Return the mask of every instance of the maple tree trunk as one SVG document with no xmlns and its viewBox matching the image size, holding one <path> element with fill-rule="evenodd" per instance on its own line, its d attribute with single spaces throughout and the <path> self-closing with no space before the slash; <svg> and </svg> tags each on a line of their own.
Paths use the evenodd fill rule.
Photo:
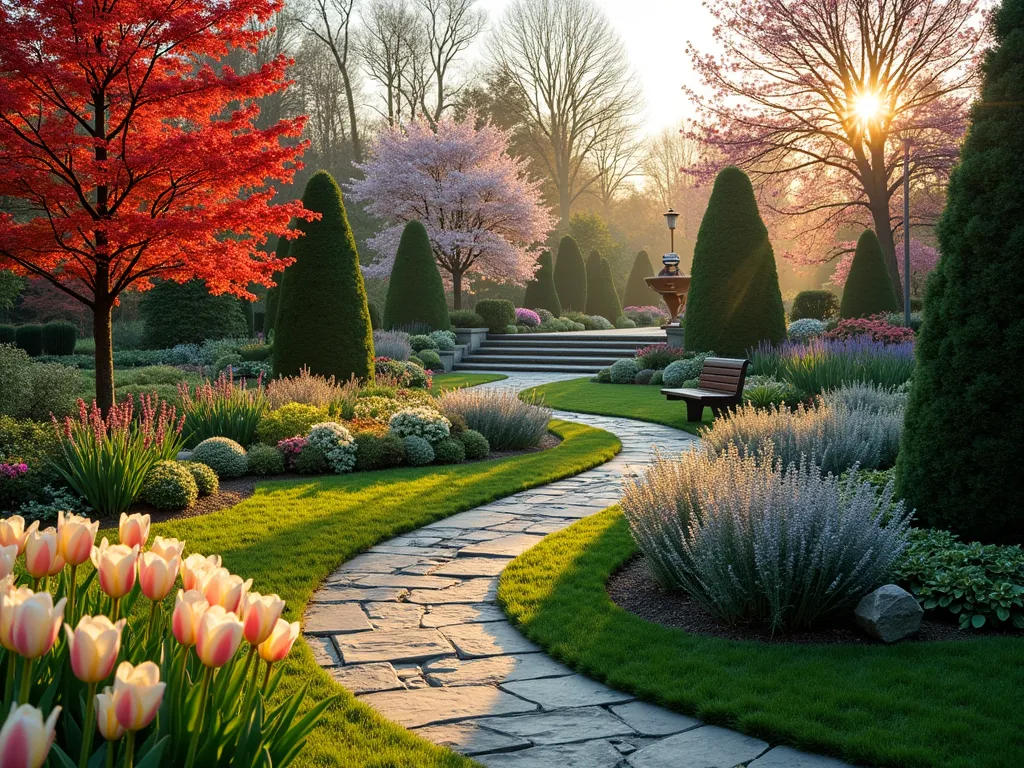
<svg viewBox="0 0 1024 768">
<path fill-rule="evenodd" d="M 105 415 L 114 403 L 114 366 L 112 356 L 112 320 L 113 298 L 108 295 L 102 297 L 96 296 L 93 308 L 93 326 L 95 346 L 95 380 L 96 402 Z"/>
<path fill-rule="evenodd" d="M 95 229 L 96 266 L 94 282 L 93 319 L 95 350 L 95 381 L 96 401 L 105 417 L 114 403 L 114 371 L 112 355 L 112 310 L 115 297 L 110 292 L 110 270 L 107 233 L 100 225 Z M 92 100 L 95 118 L 95 138 L 105 138 L 106 94 L 102 89 L 93 93 Z M 101 222 L 108 217 L 108 201 L 109 189 L 104 183 L 96 186 L 96 212 Z M 108 157 L 106 146 L 98 141 L 95 148 L 95 157 L 98 162 L 105 162 Z"/>
<path fill-rule="evenodd" d="M 869 194 L 870 207 L 877 237 L 879 241 L 889 276 L 898 297 L 903 296 L 903 291 L 896 258 L 894 236 L 891 223 L 888 200 L 884 200 L 876 204 Z"/>
</svg>

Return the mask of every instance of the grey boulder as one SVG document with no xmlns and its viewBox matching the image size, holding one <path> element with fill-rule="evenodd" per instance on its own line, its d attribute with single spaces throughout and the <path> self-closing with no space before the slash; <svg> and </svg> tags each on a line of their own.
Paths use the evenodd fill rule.
<svg viewBox="0 0 1024 768">
<path fill-rule="evenodd" d="M 855 616 L 858 624 L 869 636 L 887 643 L 896 642 L 918 632 L 923 616 L 923 610 L 911 594 L 898 586 L 890 584 L 881 587 L 862 598 L 855 609 Z"/>
</svg>

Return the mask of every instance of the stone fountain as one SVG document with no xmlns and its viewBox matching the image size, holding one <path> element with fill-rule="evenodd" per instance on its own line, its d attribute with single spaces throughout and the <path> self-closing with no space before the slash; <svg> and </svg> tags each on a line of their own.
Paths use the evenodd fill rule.
<svg viewBox="0 0 1024 768">
<path fill-rule="evenodd" d="M 691 276 L 680 273 L 679 266 L 680 258 L 674 251 L 674 231 L 679 214 L 670 208 L 665 214 L 670 234 L 671 251 L 662 257 L 663 269 L 655 276 L 645 278 L 645 282 L 652 290 L 661 295 L 670 315 L 670 321 L 662 327 L 666 332 L 668 342 L 670 346 L 683 347 L 684 330 L 681 326 L 679 319 L 685 310 L 687 294 L 690 288 Z"/>
</svg>

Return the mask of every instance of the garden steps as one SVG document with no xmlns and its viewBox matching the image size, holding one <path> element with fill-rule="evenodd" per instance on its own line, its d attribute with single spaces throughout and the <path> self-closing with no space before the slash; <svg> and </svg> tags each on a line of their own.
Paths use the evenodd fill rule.
<svg viewBox="0 0 1024 768">
<path fill-rule="evenodd" d="M 583 676 L 553 659 L 519 633 L 497 604 L 497 581 L 503 566 L 551 533 L 619 502 L 622 482 L 655 459 L 655 444 L 668 455 L 690 449 L 697 437 L 665 426 L 627 419 L 555 411 L 555 417 L 606 429 L 621 438 L 622 451 L 612 460 L 594 469 L 445 518 L 381 544 L 340 566 L 314 596 L 306 613 L 305 637 L 320 665 L 365 703 L 424 738 L 472 757 L 489 768 L 539 768 L 585 764 L 589 768 L 675 768 L 683 766 L 749 764 L 750 768 L 850 768 L 839 761 L 781 747 L 657 707 Z M 524 373 L 482 388 L 526 388 L 565 378 L 556 374 Z M 382 594 L 381 579 L 410 586 Z"/>
<path fill-rule="evenodd" d="M 537 334 L 489 334 L 480 347 L 464 355 L 462 360 L 454 365 L 454 370 L 469 370 L 510 372 L 571 373 L 583 376 L 592 375 L 622 358 L 633 357 L 637 349 L 653 344 L 665 342 L 665 333 L 660 331 L 619 331 L 613 332 L 594 331 L 590 332 Z"/>
</svg>

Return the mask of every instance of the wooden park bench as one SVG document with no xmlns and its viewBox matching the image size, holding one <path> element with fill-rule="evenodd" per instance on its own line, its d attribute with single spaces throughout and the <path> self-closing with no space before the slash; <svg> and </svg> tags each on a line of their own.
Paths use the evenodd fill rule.
<svg viewBox="0 0 1024 768">
<path fill-rule="evenodd" d="M 700 375 L 698 388 L 666 388 L 661 390 L 668 400 L 684 400 L 687 406 L 687 421 L 692 422 L 701 421 L 705 406 L 710 406 L 716 417 L 732 406 L 740 404 L 749 361 L 745 359 L 707 358 L 704 362 Z"/>
</svg>

